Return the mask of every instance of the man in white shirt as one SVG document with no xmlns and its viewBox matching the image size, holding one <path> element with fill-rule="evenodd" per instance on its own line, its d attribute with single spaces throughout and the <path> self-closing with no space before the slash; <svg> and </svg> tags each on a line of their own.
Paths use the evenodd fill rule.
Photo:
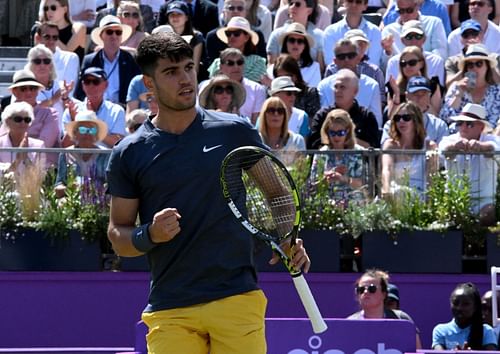
<svg viewBox="0 0 500 354">
<path fill-rule="evenodd" d="M 333 48 L 338 41 L 343 38 L 346 32 L 353 29 L 358 29 L 363 31 L 368 39 L 372 44 L 368 49 L 368 62 L 380 66 L 381 53 L 382 49 L 381 44 L 381 33 L 379 28 L 364 18 L 362 13 L 368 8 L 368 0 L 345 0 L 344 5 L 346 12 L 345 17 L 341 20 L 328 26 L 324 31 L 324 52 L 325 62 L 328 66 L 333 60 Z"/>
<path fill-rule="evenodd" d="M 474 211 L 479 214 L 481 224 L 486 226 L 493 225 L 495 221 L 495 201 L 498 167 L 493 155 L 488 153 L 500 150 L 500 142 L 497 136 L 486 133 L 491 127 L 486 118 L 486 111 L 483 106 L 469 103 L 465 105 L 461 113 L 457 116 L 450 118 L 457 123 L 458 132 L 442 139 L 439 145 L 439 150 L 446 153 L 449 158 L 451 152 L 460 152 L 452 158 L 445 159 L 446 167 L 448 171 L 448 178 L 463 178 L 463 174 L 467 174 L 469 179 L 472 207 Z"/>
<path fill-rule="evenodd" d="M 45 22 L 38 27 L 34 38 L 35 44 L 43 44 L 53 52 L 53 60 L 56 71 L 57 78 L 57 82 L 65 81 L 67 86 L 72 88 L 68 94 L 72 98 L 74 85 L 77 81 L 78 78 L 80 65 L 78 56 L 72 52 L 62 50 L 55 45 L 59 37 L 59 29 L 55 23 Z"/>
<path fill-rule="evenodd" d="M 447 39 L 443 24 L 439 18 L 432 16 L 425 16 L 420 14 L 419 9 L 419 0 L 397 0 L 397 5 L 400 15 L 397 21 L 384 27 L 382 34 L 384 41 L 383 45 L 386 55 L 390 56 L 398 54 L 405 46 L 402 40 L 403 25 L 407 22 L 413 20 L 417 20 L 421 22 L 423 30 L 428 36 L 425 41 L 423 47 L 425 51 L 431 52 L 441 57 L 443 60 L 447 58 Z"/>
<path fill-rule="evenodd" d="M 492 53 L 500 54 L 500 28 L 493 22 L 488 19 L 489 15 L 493 10 L 492 0 L 470 0 L 468 7 L 471 19 L 477 21 L 480 26 L 480 35 L 481 41 L 488 49 Z M 462 52 L 463 45 L 461 41 L 461 36 L 462 32 L 460 27 L 451 32 L 448 39 L 449 56 L 461 54 Z"/>
<path fill-rule="evenodd" d="M 404 46 L 416 46 L 422 49 L 425 58 L 427 70 L 427 77 L 430 78 L 438 76 L 440 85 L 445 86 L 444 73 L 444 60 L 439 56 L 433 53 L 426 51 L 423 47 L 424 43 L 426 40 L 426 33 L 420 21 L 411 20 L 405 23 L 402 32 L 406 35 L 401 38 Z M 401 53 L 391 57 L 387 65 L 386 76 L 386 81 L 387 83 L 392 76 L 395 80 L 399 73 L 399 62 Z"/>
</svg>

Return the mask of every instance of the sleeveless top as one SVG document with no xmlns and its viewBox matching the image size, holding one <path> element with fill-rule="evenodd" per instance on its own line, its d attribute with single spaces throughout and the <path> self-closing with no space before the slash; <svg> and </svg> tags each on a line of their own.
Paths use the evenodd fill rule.
<svg viewBox="0 0 500 354">
<path fill-rule="evenodd" d="M 72 24 L 69 24 L 68 26 L 62 29 L 59 29 L 59 37 L 60 41 L 66 45 L 69 41 L 73 35 L 72 26 Z M 85 53 L 85 49 L 83 47 L 79 46 L 73 51 L 78 55 L 80 62 L 81 64 Z"/>
</svg>

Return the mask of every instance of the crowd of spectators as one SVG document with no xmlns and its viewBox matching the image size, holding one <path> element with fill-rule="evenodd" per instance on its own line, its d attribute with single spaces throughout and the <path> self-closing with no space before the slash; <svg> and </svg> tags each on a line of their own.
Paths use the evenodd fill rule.
<svg viewBox="0 0 500 354">
<path fill-rule="evenodd" d="M 437 157 L 426 157 L 426 152 L 485 153 L 500 150 L 498 121 L 500 117 L 500 29 L 498 25 L 500 11 L 495 0 L 472 0 L 448 5 L 438 0 L 393 0 L 389 1 L 347 0 L 337 2 L 310 0 L 240 0 L 100 1 L 42 0 L 32 30 L 32 47 L 28 54 L 26 68 L 15 73 L 10 88 L 11 96 L 1 99 L 2 110 L 10 113 L 15 102 L 27 102 L 33 110 L 22 109 L 23 117 L 12 113 L 5 115 L 1 130 L 7 146 L 30 146 L 40 140 L 45 147 L 94 146 L 109 148 L 126 135 L 139 129 L 142 122 L 155 114 L 161 99 L 148 92 L 135 59 L 136 49 L 142 39 L 159 32 L 176 32 L 191 46 L 199 84 L 199 106 L 206 109 L 238 114 L 252 121 L 270 148 L 284 151 L 312 149 L 331 150 L 379 148 L 383 150 L 422 151 L 419 156 L 387 154 L 380 161 L 381 194 L 393 194 L 404 188 L 414 189 L 417 194 L 425 193 L 429 174 L 444 166 L 470 175 L 475 201 L 474 208 L 486 224 L 494 222 L 493 209 L 497 167 L 492 155 L 477 155 L 440 164 Z M 338 154 L 313 156 L 312 185 L 324 179 L 332 185 L 331 198 L 363 196 L 356 191 L 363 186 L 364 163 L 358 155 Z M 88 118 L 80 131 L 72 124 L 88 111 L 94 112 L 96 119 L 106 124 L 106 129 L 91 130 L 93 122 Z M 61 160 L 48 155 L 46 163 L 61 167 Z M 94 139 L 83 140 L 85 134 L 92 135 Z M 23 129 L 30 139 L 23 139 Z"/>
</svg>

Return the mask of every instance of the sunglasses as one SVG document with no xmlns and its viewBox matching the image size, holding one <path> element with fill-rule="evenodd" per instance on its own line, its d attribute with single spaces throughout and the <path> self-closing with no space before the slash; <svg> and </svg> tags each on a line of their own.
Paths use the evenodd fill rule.
<svg viewBox="0 0 500 354">
<path fill-rule="evenodd" d="M 271 107 L 266 110 L 266 113 L 272 114 L 276 114 L 283 115 L 285 114 L 285 109 L 281 107 L 277 108 L 276 108 Z"/>
<path fill-rule="evenodd" d="M 460 127 L 465 124 L 466 127 L 469 128 L 473 128 L 475 126 L 474 122 L 470 121 L 458 121 L 455 123 L 457 127 Z"/>
<path fill-rule="evenodd" d="M 116 34 L 117 36 L 121 36 L 123 32 L 121 29 L 119 30 L 108 29 L 104 31 L 108 36 L 112 36 L 110 35 Z"/>
<path fill-rule="evenodd" d="M 228 30 L 224 32 L 228 38 L 232 36 L 237 37 L 241 36 L 242 34 L 246 33 L 245 31 L 241 30 Z"/>
<path fill-rule="evenodd" d="M 347 59 L 350 60 L 354 59 L 357 55 L 357 53 L 353 52 L 349 52 L 351 53 L 343 53 L 335 54 L 335 58 L 342 61 Z"/>
<path fill-rule="evenodd" d="M 410 14 L 414 12 L 415 10 L 415 8 L 414 7 L 410 7 L 408 8 L 400 8 L 397 10 L 399 14 Z"/>
<path fill-rule="evenodd" d="M 337 136 L 342 137 L 347 135 L 347 130 L 345 129 L 341 129 L 343 130 L 328 130 L 328 136 L 333 137 Z"/>
<path fill-rule="evenodd" d="M 346 2 L 350 3 L 354 3 L 358 5 L 363 4 L 364 2 L 364 0 L 346 0 Z"/>
<path fill-rule="evenodd" d="M 230 11 L 232 12 L 236 11 L 241 12 L 245 10 L 245 7 L 243 6 L 235 6 L 231 5 L 226 7 L 225 8 L 225 9 Z"/>
<path fill-rule="evenodd" d="M 469 2 L 469 6 L 474 6 L 483 7 L 487 4 L 485 2 L 475 1 L 473 2 Z"/>
<path fill-rule="evenodd" d="M 393 120 L 397 123 L 401 121 L 402 120 L 406 122 L 408 122 L 412 120 L 413 119 L 412 115 L 408 114 L 402 114 L 400 115 L 395 115 L 393 118 Z"/>
<path fill-rule="evenodd" d="M 92 135 L 96 135 L 97 133 L 97 128 L 95 127 L 89 127 L 79 126 L 78 128 L 78 132 L 83 135 L 87 135 L 85 134 Z"/>
<path fill-rule="evenodd" d="M 300 45 L 301 44 L 305 44 L 306 41 L 302 38 L 298 38 L 288 37 L 287 40 L 287 42 L 291 44 L 295 44 L 296 43 Z"/>
<path fill-rule="evenodd" d="M 224 64 L 229 66 L 233 66 L 235 65 L 240 66 L 244 65 L 244 60 L 242 59 L 240 59 L 235 61 L 231 60 L 226 60 L 224 63 Z"/>
<path fill-rule="evenodd" d="M 47 65 L 51 64 L 51 59 L 47 58 L 36 58 L 31 61 L 31 62 L 37 65 L 43 64 Z"/>
<path fill-rule="evenodd" d="M 291 1 L 293 2 L 289 2 L 289 7 L 292 8 L 290 7 L 295 7 L 300 8 L 302 6 L 301 2 L 295 2 Z"/>
<path fill-rule="evenodd" d="M 412 59 L 407 61 L 405 60 L 401 60 L 400 64 L 402 68 L 406 68 L 404 67 L 409 66 L 413 67 L 416 66 L 419 61 L 420 63 L 420 60 L 418 59 Z"/>
<path fill-rule="evenodd" d="M 96 79 L 86 78 L 82 80 L 83 84 L 87 86 L 93 84 L 91 85 L 97 86 L 103 81 L 98 79 Z"/>
<path fill-rule="evenodd" d="M 371 284 L 367 286 L 357 286 L 355 289 L 357 294 L 360 295 L 364 294 L 367 291 L 371 294 L 377 293 L 376 292 L 378 288 L 376 285 L 372 284 Z"/>
<path fill-rule="evenodd" d="M 138 19 L 139 17 L 139 13 L 137 12 L 123 12 L 122 15 L 123 18 L 128 18 L 133 17 L 131 18 Z"/>
<path fill-rule="evenodd" d="M 29 117 L 15 116 L 11 118 L 14 122 L 19 123 L 23 122 L 23 121 L 28 124 L 31 123 L 32 119 L 31 117 Z"/>
<path fill-rule="evenodd" d="M 483 67 L 484 63 L 484 61 L 480 60 L 481 61 L 470 62 L 472 61 L 467 62 L 465 66 L 467 70 L 473 69 L 475 67 L 479 68 Z"/>
<path fill-rule="evenodd" d="M 467 30 L 460 36 L 465 39 L 474 38 L 478 36 L 479 34 L 479 32 L 474 30 Z"/>
<path fill-rule="evenodd" d="M 59 8 L 55 5 L 51 5 L 49 6 L 44 6 L 43 9 L 44 12 L 48 12 L 49 10 L 53 11 L 53 12 L 57 10 Z"/>
<path fill-rule="evenodd" d="M 234 92 L 234 90 L 233 86 L 215 86 L 213 91 L 215 95 L 216 94 L 221 94 L 225 92 L 228 94 L 233 94 Z"/>
<path fill-rule="evenodd" d="M 420 40 L 425 37 L 423 36 L 425 35 L 415 33 L 411 33 L 409 34 L 404 37 L 407 40 Z"/>
<path fill-rule="evenodd" d="M 52 35 L 46 34 L 42 36 L 43 39 L 49 41 L 47 40 L 57 41 L 59 39 L 59 35 Z"/>
<path fill-rule="evenodd" d="M 36 86 L 22 86 L 18 88 L 20 89 L 19 90 L 24 93 L 24 92 L 29 91 L 34 92 L 32 91 L 36 91 L 40 88 Z"/>
</svg>

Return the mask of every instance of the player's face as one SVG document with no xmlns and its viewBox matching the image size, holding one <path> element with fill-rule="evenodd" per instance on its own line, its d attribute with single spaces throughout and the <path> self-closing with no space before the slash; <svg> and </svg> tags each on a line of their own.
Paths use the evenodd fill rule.
<svg viewBox="0 0 500 354">
<path fill-rule="evenodd" d="M 56 43 L 59 36 L 59 32 L 57 28 L 48 27 L 41 33 L 40 38 L 40 43 L 45 45 L 47 47 L 53 52 L 55 51 Z"/>
<path fill-rule="evenodd" d="M 457 324 L 462 325 L 470 323 L 474 313 L 474 302 L 472 296 L 464 293 L 462 289 L 457 289 L 453 294 L 451 298 L 451 310 Z"/>
<path fill-rule="evenodd" d="M 194 61 L 190 58 L 185 58 L 177 62 L 166 59 L 158 59 L 158 64 L 154 73 L 153 78 L 144 74 L 144 82 L 147 88 L 153 92 L 158 104 L 159 109 L 165 108 L 169 110 L 182 111 L 191 109 L 195 106 L 196 100 L 196 86 L 197 88 L 196 72 L 194 69 Z"/>
<path fill-rule="evenodd" d="M 385 293 L 381 289 L 380 279 L 376 279 L 368 276 L 365 276 L 360 279 L 358 286 L 365 287 L 364 292 L 360 293 L 358 291 L 358 299 L 362 309 L 364 310 L 371 309 L 379 308 L 384 306 Z M 370 285 L 374 285 L 376 288 L 375 292 L 370 292 L 369 289 Z"/>
</svg>

